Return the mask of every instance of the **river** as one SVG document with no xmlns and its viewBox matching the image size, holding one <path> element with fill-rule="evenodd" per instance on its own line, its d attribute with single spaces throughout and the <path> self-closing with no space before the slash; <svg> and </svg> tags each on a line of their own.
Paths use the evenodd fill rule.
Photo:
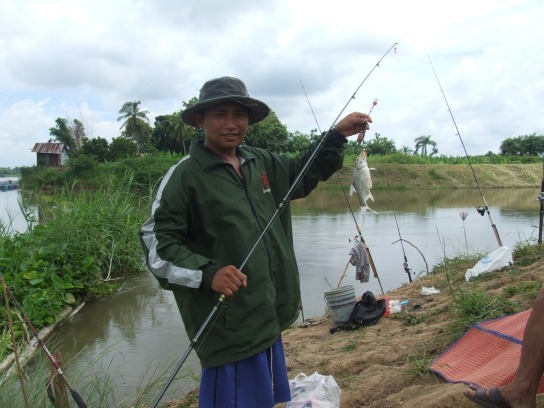
<svg viewBox="0 0 544 408">
<path fill-rule="evenodd" d="M 354 284 L 358 296 L 370 289 L 376 296 L 381 294 L 380 282 L 386 292 L 409 282 L 403 267 L 404 255 L 415 275 L 424 274 L 447 256 L 451 257 L 461 254 L 487 253 L 499 247 L 490 222 L 495 224 L 503 245 L 513 248 L 517 243 L 536 240 L 538 233 L 539 206 L 537 189 L 491 189 L 484 191 L 491 217 L 479 214 L 475 207 L 483 204 L 482 197 L 477 189 L 457 190 L 413 190 L 399 191 L 373 190 L 375 202 L 368 205 L 378 213 L 361 215 L 355 197 L 350 197 L 349 202 L 354 212 L 353 216 L 342 192 L 315 191 L 308 198 L 295 201 L 292 206 L 295 249 L 300 269 L 303 310 L 305 318 L 322 315 L 325 307 L 324 292 L 337 285 L 342 273 L 347 271 L 341 285 Z M 64 354 L 69 366 L 68 372 L 89 375 L 108 373 L 115 389 L 116 402 L 135 393 L 150 378 L 164 371 L 169 375 L 178 360 L 188 347 L 189 343 L 171 293 L 161 290 L 150 273 L 129 278 L 118 293 L 104 300 L 87 305 L 72 319 L 57 330 L 50 341 Z M 355 279 L 355 267 L 348 264 L 350 250 L 357 232 L 354 217 L 371 252 L 379 279 L 371 275 L 369 283 L 361 283 Z M 199 374 L 199 364 L 193 351 L 182 371 L 183 379 L 175 381 L 165 399 L 179 397 L 197 384 L 192 373 Z M 462 211 L 468 214 L 463 222 Z M 79 382 L 84 385 L 85 379 L 80 377 Z"/>
</svg>

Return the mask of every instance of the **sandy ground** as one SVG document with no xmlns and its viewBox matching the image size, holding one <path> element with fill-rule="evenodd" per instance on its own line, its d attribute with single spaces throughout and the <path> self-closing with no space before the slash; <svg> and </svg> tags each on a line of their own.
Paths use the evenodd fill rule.
<svg viewBox="0 0 544 408">
<path fill-rule="evenodd" d="M 453 340 L 449 326 L 454 316 L 450 307 L 452 299 L 445 277 L 429 276 L 385 294 L 391 299 L 410 299 L 410 305 L 420 304 L 422 308 L 415 312 L 410 310 L 381 319 L 376 325 L 364 327 L 354 331 L 338 331 L 331 335 L 328 330 L 336 325 L 329 317 L 320 317 L 308 320 L 308 326 L 289 329 L 283 336 L 290 379 L 301 373 L 309 375 L 315 372 L 334 377 L 341 389 L 341 408 L 356 407 L 476 407 L 462 394 L 467 385 L 449 383 L 427 370 L 432 359 L 447 349 Z M 523 281 L 544 281 L 544 266 L 540 261 L 530 266 L 486 274 L 494 276 L 479 284 L 482 289 L 506 298 L 505 289 L 516 285 Z M 514 294 L 508 299 L 519 304 L 522 311 L 531 308 L 534 298 L 525 294 Z M 440 288 L 441 293 L 428 296 L 420 295 L 422 286 Z M 464 281 L 464 271 L 460 271 L 454 285 L 467 289 L 473 285 Z M 544 407 L 544 393 L 538 397 L 537 407 Z M 361 293 L 365 289 L 356 289 Z"/>
</svg>

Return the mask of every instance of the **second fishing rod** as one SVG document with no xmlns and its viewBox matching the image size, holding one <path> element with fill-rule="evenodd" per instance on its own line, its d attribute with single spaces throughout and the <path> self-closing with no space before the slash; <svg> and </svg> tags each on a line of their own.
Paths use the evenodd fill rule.
<svg viewBox="0 0 544 408">
<path fill-rule="evenodd" d="M 502 242 L 497 228 L 491 217 L 490 211 L 484 195 L 481 189 L 476 173 L 472 164 L 461 135 L 445 94 L 442 87 L 439 79 L 435 69 L 429 56 L 428 57 L 429 61 L 437 81 L 442 94 L 451 117 L 458 136 L 461 142 L 468 163 L 470 167 L 475 181 L 478 189 L 482 198 L 484 205 L 482 206 L 478 206 L 477 210 L 479 214 L 484 215 L 484 213 L 487 213 L 489 219 L 495 236 L 498 243 L 501 248 L 502 246 Z"/>
</svg>

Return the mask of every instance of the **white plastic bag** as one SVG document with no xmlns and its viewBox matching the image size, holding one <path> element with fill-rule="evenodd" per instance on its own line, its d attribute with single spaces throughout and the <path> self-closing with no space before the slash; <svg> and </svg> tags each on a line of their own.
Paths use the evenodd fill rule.
<svg viewBox="0 0 544 408">
<path fill-rule="evenodd" d="M 332 376 L 325 376 L 316 372 L 308 377 L 303 373 L 298 374 L 293 380 L 289 380 L 291 395 L 291 401 L 286 404 L 287 408 L 340 408 L 340 398 L 341 392 L 340 388 Z"/>
<path fill-rule="evenodd" d="M 435 288 L 436 287 L 428 287 L 422 286 L 421 293 L 421 295 L 426 296 L 440 293 L 440 290 Z"/>
<path fill-rule="evenodd" d="M 507 247 L 503 246 L 487 255 L 476 263 L 476 264 L 473 268 L 467 269 L 465 276 L 466 281 L 469 281 L 473 278 L 483 273 L 494 271 L 513 264 L 512 251 Z"/>
</svg>

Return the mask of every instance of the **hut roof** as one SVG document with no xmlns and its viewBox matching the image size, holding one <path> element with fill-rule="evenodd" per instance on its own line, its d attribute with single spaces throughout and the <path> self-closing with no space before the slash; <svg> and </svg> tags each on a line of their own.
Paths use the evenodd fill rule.
<svg viewBox="0 0 544 408">
<path fill-rule="evenodd" d="M 64 147 L 64 143 L 36 143 L 33 149 L 32 148 L 32 152 L 38 153 L 55 154 L 62 154 Z"/>
</svg>

